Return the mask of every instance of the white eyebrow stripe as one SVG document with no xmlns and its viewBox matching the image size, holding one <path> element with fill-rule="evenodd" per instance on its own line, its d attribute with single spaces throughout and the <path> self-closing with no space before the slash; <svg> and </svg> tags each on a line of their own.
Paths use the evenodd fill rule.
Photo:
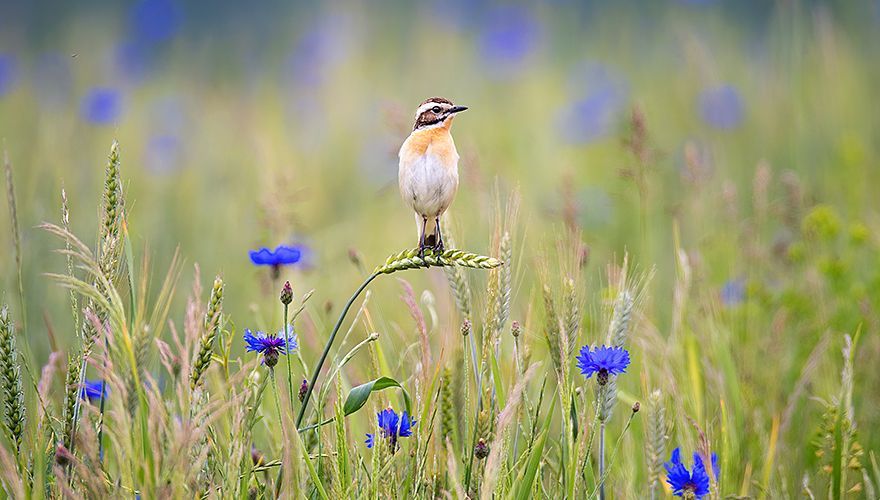
<svg viewBox="0 0 880 500">
<path fill-rule="evenodd" d="M 420 116 L 424 112 L 428 110 L 433 108 L 434 106 L 438 106 L 445 110 L 447 109 L 451 109 L 452 105 L 436 102 L 430 101 L 423 104 L 417 109 L 416 113 L 416 117 Z"/>
</svg>

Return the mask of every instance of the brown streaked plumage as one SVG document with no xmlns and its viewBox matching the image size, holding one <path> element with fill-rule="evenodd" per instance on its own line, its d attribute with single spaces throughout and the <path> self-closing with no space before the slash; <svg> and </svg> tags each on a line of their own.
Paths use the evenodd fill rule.
<svg viewBox="0 0 880 500">
<path fill-rule="evenodd" d="M 458 155 L 450 131 L 454 115 L 468 108 L 461 106 L 457 106 L 445 98 L 434 97 L 424 101 L 417 109 L 413 130 L 402 146 L 399 153 L 399 187 L 402 198 L 415 211 L 420 230 L 419 247 L 422 252 L 427 246 L 442 251 L 443 247 L 442 234 L 440 230 L 440 217 L 450 207 L 458 188 Z"/>
</svg>

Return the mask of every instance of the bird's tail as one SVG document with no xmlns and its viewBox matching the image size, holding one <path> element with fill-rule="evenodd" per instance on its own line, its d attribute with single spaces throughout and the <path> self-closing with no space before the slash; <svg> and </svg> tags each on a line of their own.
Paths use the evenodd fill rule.
<svg viewBox="0 0 880 500">
<path fill-rule="evenodd" d="M 426 246 L 431 247 L 435 246 L 436 242 L 436 222 L 433 218 L 429 218 L 425 226 L 425 240 Z M 416 214 L 415 217 L 416 222 L 417 236 L 421 235 L 423 219 L 420 215 Z"/>
<path fill-rule="evenodd" d="M 436 239 L 436 233 L 437 231 L 436 222 L 433 218 L 429 218 L 426 225 L 425 232 L 425 242 L 426 246 L 431 247 L 435 247 L 437 242 Z"/>
</svg>

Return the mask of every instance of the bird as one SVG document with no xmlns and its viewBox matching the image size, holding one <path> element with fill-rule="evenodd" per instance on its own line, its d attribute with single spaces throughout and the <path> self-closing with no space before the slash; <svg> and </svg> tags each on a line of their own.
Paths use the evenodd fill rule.
<svg viewBox="0 0 880 500">
<path fill-rule="evenodd" d="M 457 114 L 468 109 L 442 97 L 432 97 L 422 102 L 416 110 L 413 130 L 401 146 L 399 153 L 399 190 L 404 202 L 414 210 L 419 231 L 419 254 L 422 258 L 426 249 L 443 252 L 444 246 L 440 224 L 441 217 L 454 200 L 459 184 L 458 166 L 459 158 L 450 130 L 453 120 Z"/>
</svg>

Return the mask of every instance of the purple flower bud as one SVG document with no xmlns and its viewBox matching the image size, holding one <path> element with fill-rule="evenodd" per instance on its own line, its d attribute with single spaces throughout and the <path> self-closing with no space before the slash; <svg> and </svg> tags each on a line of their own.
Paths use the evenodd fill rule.
<svg viewBox="0 0 880 500">
<path fill-rule="evenodd" d="M 474 449 L 474 454 L 476 458 L 481 460 L 486 458 L 489 454 L 489 446 L 483 438 L 480 438 Z"/>
<path fill-rule="evenodd" d="M 55 450 L 55 460 L 57 464 L 63 467 L 69 465 L 73 459 L 73 456 L 69 450 L 62 443 L 58 443 Z"/>
<path fill-rule="evenodd" d="M 303 402 L 305 398 L 305 396 L 309 388 L 309 384 L 307 380 L 303 379 L 299 389 L 298 395 L 299 401 Z"/>
<path fill-rule="evenodd" d="M 262 452 L 259 451 L 256 447 L 252 446 L 251 450 L 251 454 L 252 462 L 254 466 L 259 466 L 265 464 L 265 458 Z"/>
<path fill-rule="evenodd" d="M 286 281 L 283 286 L 282 290 L 280 294 L 280 300 L 283 305 L 288 306 L 293 300 L 293 293 L 291 285 L 289 281 Z"/>
<path fill-rule="evenodd" d="M 471 332 L 472 325 L 469 319 L 465 319 L 462 324 L 461 327 L 461 332 L 462 336 L 468 336 Z"/>
</svg>

